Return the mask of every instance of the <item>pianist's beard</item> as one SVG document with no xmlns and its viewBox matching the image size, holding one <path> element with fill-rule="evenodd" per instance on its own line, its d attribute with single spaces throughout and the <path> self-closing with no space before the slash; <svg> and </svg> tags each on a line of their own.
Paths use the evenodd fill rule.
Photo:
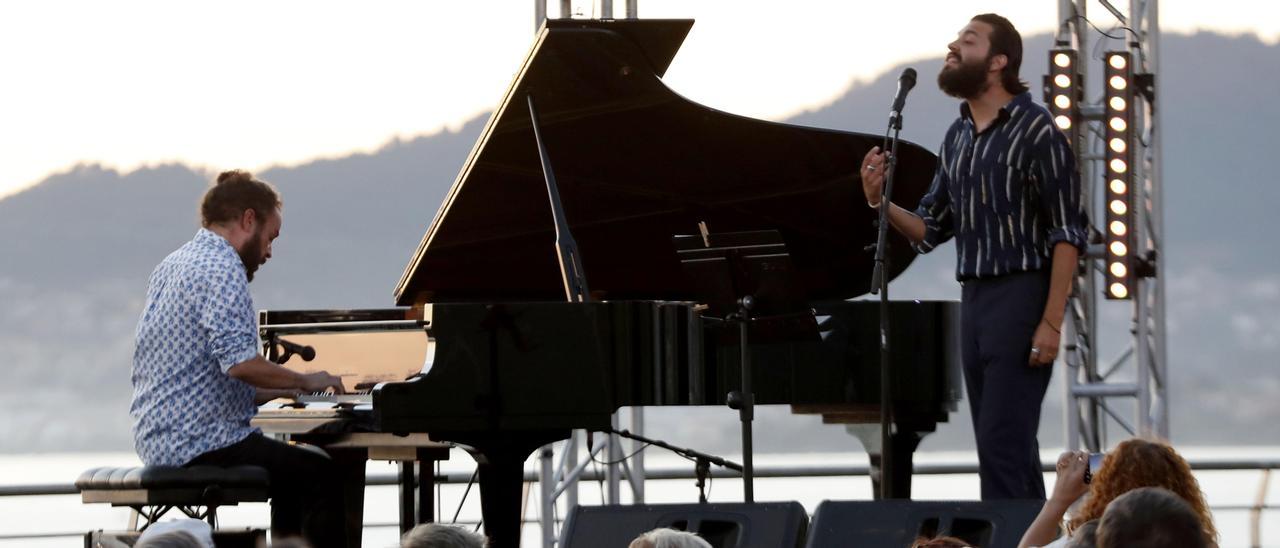
<svg viewBox="0 0 1280 548">
<path fill-rule="evenodd" d="M 263 262 L 262 230 L 260 228 L 251 238 L 242 245 L 238 252 L 246 271 L 247 281 L 252 282 L 256 271 Z"/>
<path fill-rule="evenodd" d="M 974 62 L 961 61 L 954 68 L 950 68 L 945 64 L 939 73 L 937 79 L 939 89 L 948 95 L 961 99 L 968 99 L 976 97 L 986 91 L 987 59 Z"/>
</svg>

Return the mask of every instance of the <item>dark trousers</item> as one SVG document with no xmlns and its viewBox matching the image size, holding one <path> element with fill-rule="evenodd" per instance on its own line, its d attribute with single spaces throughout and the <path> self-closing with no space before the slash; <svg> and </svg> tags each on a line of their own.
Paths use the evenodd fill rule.
<svg viewBox="0 0 1280 548">
<path fill-rule="evenodd" d="M 345 529 L 343 488 L 339 469 L 331 459 L 320 453 L 268 438 L 259 433 L 253 433 L 238 443 L 196 456 L 188 465 L 208 465 L 219 466 L 256 465 L 267 469 L 270 481 L 269 494 L 271 501 L 271 529 L 273 541 L 290 536 L 303 535 L 314 548 L 345 548 L 348 542 Z"/>
<path fill-rule="evenodd" d="M 1049 285 L 1049 272 L 1033 272 L 1008 275 L 996 278 L 964 281 L 962 291 L 962 356 L 965 381 L 978 451 L 982 499 L 1046 499 L 1037 438 L 1042 401 L 1051 377 L 1052 366 L 1032 367 L 1028 365 L 1032 338 L 1042 316 Z"/>
</svg>

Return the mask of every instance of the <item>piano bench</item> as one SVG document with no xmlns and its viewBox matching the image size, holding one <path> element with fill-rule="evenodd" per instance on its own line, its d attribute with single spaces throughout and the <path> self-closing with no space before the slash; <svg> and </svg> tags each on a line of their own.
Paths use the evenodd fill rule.
<svg viewBox="0 0 1280 548">
<path fill-rule="evenodd" d="M 216 529 L 216 509 L 220 506 L 236 505 L 242 502 L 267 502 L 269 479 L 266 469 L 256 466 L 217 467 L 209 466 L 176 467 L 172 466 L 145 466 L 140 467 L 101 467 L 88 470 L 81 474 L 75 484 L 81 493 L 83 503 L 108 503 L 114 506 L 127 506 L 135 511 L 130 521 L 130 529 L 142 530 L 169 511 L 176 508 L 190 518 L 205 520 Z M 146 521 L 139 527 L 137 520 L 140 516 Z"/>
</svg>

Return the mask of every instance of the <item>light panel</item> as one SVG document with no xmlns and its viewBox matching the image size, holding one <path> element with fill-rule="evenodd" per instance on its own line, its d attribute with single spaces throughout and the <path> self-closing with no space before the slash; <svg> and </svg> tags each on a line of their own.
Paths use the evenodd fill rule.
<svg viewBox="0 0 1280 548">
<path fill-rule="evenodd" d="M 1078 131 L 1080 120 L 1078 101 L 1081 96 L 1077 65 L 1078 56 L 1076 50 L 1059 46 L 1048 51 L 1050 72 L 1046 77 L 1044 102 L 1048 107 L 1056 125 L 1066 135 L 1073 149 L 1077 147 Z"/>
<path fill-rule="evenodd" d="M 1122 51 L 1105 53 L 1105 71 L 1106 93 L 1105 108 L 1106 174 L 1107 180 L 1105 200 L 1106 206 L 1105 259 L 1106 299 L 1132 299 L 1134 262 L 1133 164 L 1134 160 L 1132 127 L 1133 123 L 1133 74 L 1130 53 Z"/>
</svg>

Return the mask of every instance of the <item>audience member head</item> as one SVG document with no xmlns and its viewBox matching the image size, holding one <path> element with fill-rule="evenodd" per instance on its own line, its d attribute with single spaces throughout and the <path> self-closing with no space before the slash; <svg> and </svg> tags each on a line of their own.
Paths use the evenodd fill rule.
<svg viewBox="0 0 1280 548">
<path fill-rule="evenodd" d="M 911 548 L 972 548 L 972 544 L 962 539 L 949 536 L 938 536 L 930 538 L 919 537 L 912 543 Z"/>
<path fill-rule="evenodd" d="M 212 528 L 206 523 L 195 519 L 181 519 L 151 524 L 138 538 L 135 548 L 213 548 Z"/>
<path fill-rule="evenodd" d="M 1203 548 L 1210 545 L 1205 537 L 1200 517 L 1186 500 L 1171 491 L 1157 487 L 1145 487 L 1132 490 L 1119 496 L 1108 505 L 1097 527 L 1097 547 L 1102 548 L 1151 548 L 1173 546 L 1189 548 Z"/>
<path fill-rule="evenodd" d="M 1113 450 L 1107 453 L 1099 470 L 1094 476 L 1090 485 L 1089 495 L 1070 521 L 1070 528 L 1073 532 L 1085 522 L 1101 518 L 1108 505 L 1119 496 L 1141 487 L 1161 487 L 1170 491 L 1184 500 L 1199 517 L 1205 540 L 1212 544 L 1216 544 L 1217 533 L 1199 485 L 1188 464 L 1172 447 L 1162 442 L 1134 438 L 1122 442 Z"/>
<path fill-rule="evenodd" d="M 667 528 L 658 528 L 642 534 L 629 544 L 629 548 L 712 548 L 708 542 L 694 533 Z"/>
<path fill-rule="evenodd" d="M 1097 544 L 1096 535 L 1099 522 L 1097 519 L 1086 522 L 1076 529 L 1066 544 L 1066 548 L 1095 548 Z"/>
<path fill-rule="evenodd" d="M 401 548 L 483 548 L 487 545 L 485 537 L 477 533 L 456 526 L 432 523 L 426 523 L 417 526 L 402 536 L 401 543 Z"/>
</svg>

